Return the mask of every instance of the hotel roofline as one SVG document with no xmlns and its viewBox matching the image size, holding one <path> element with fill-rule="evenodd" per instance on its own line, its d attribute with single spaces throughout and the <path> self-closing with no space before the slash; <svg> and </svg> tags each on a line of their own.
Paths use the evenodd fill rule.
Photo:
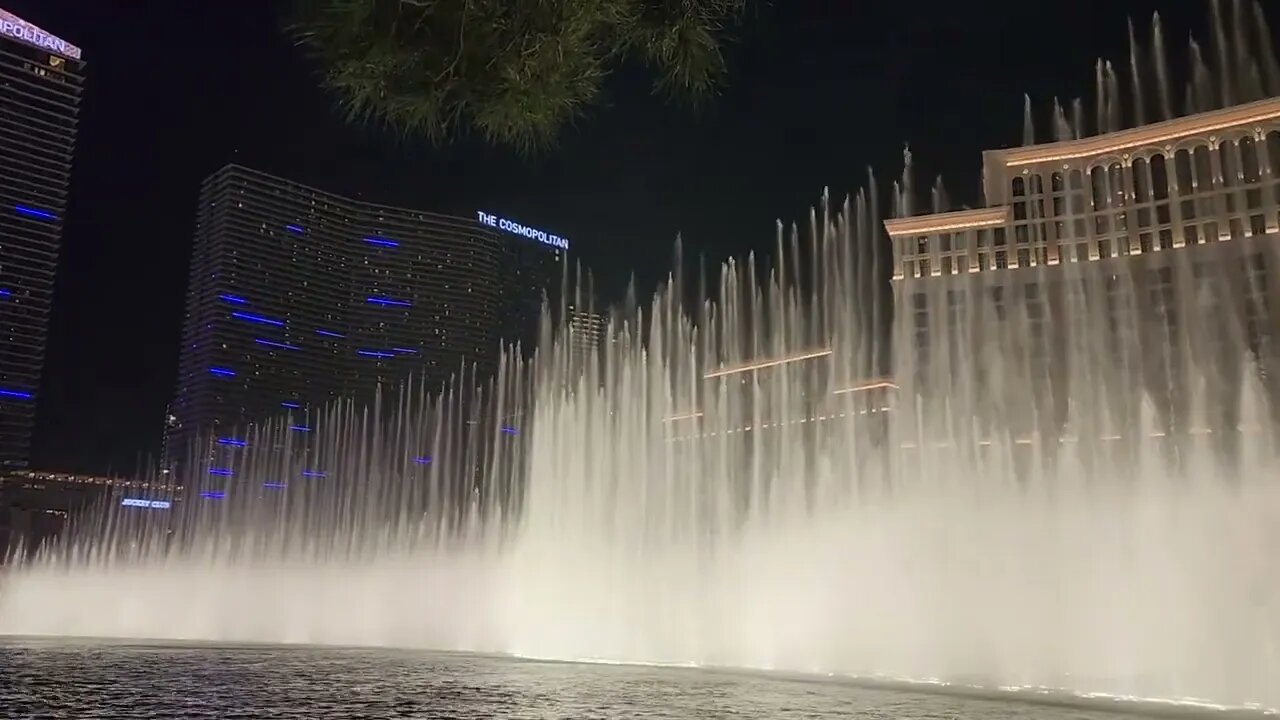
<svg viewBox="0 0 1280 720">
<path fill-rule="evenodd" d="M 1005 204 L 1010 172 L 1054 163 L 1056 169 L 1073 167 L 1086 168 L 1101 161 L 1127 163 L 1135 156 L 1159 153 L 1170 155 L 1188 142 L 1215 142 L 1220 134 L 1261 134 L 1265 125 L 1280 122 L 1280 96 L 1085 138 L 1013 148 L 984 151 L 984 189 L 988 207 L 887 219 L 883 223 L 890 238 L 1006 226 L 1011 220 L 1012 206 Z"/>
<path fill-rule="evenodd" d="M 82 50 L 77 46 L 5 10 L 0 9 L 0 37 L 5 37 L 32 47 L 49 52 L 67 59 L 82 62 Z"/>
<path fill-rule="evenodd" d="M 1008 168 L 1051 162 L 1059 162 L 1130 153 L 1148 148 L 1169 152 L 1181 141 L 1208 133 L 1218 132 L 1269 121 L 1280 118 L 1280 97 L 1278 97 L 1168 120 L 1081 139 L 1040 144 L 1016 148 L 984 151 L 984 164 L 987 168 L 1001 166 Z"/>
<path fill-rule="evenodd" d="M 413 214 L 425 220 L 452 221 L 468 227 L 474 226 L 482 227 L 472 216 L 438 212 L 374 202 L 320 188 L 233 162 L 226 164 L 215 174 L 211 178 L 232 168 L 246 174 L 289 186 L 325 197 L 336 203 L 357 207 L 365 212 L 382 211 L 397 214 Z"/>
</svg>

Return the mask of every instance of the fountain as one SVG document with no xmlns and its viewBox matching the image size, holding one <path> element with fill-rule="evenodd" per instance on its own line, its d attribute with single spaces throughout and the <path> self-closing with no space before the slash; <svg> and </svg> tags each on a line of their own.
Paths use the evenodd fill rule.
<svg viewBox="0 0 1280 720">
<path fill-rule="evenodd" d="M 677 268 L 650 304 L 616 309 L 603 344 L 582 354 L 547 314 L 536 358 L 506 357 L 492 380 L 461 376 L 439 394 L 408 383 L 366 408 L 347 402 L 310 415 L 281 418 L 199 449 L 166 508 L 113 503 L 0 578 L 0 633 L 429 647 L 571 660 L 728 666 L 1267 709 L 1280 708 L 1280 572 L 1274 551 L 1280 502 L 1271 342 L 1205 313 L 1185 315 L 1175 339 L 1167 309 L 1152 320 L 1150 287 L 1129 275 L 1102 273 L 1098 283 L 1065 283 L 1053 317 L 1067 318 L 1049 340 L 1037 333 L 1030 294 L 993 312 L 951 311 L 947 285 L 926 277 L 895 280 L 896 311 L 882 282 L 890 270 L 875 193 L 872 188 L 834 209 L 824 200 L 804 232 L 780 227 L 771 265 L 731 261 L 710 279 Z M 1208 93 L 1208 67 L 1196 66 L 1188 99 L 1198 111 L 1255 99 L 1280 79 L 1265 62 L 1220 93 Z M 1121 117 L 1114 69 L 1099 67 L 1099 132 L 1114 130 Z M 1278 264 L 1269 249 L 1248 280 L 1273 306 Z M 969 274 L 974 296 L 1002 299 L 1011 271 Z M 1055 109 L 1057 139 L 1085 137 L 1078 102 L 1070 118 Z M 1194 276 L 1199 247 L 1170 248 L 1179 275 Z M 915 219 L 910 181 L 900 184 L 891 202 L 900 218 Z M 1201 284 L 1168 286 L 1177 307 L 1195 306 Z M 1175 102 L 1161 89 L 1145 111 L 1168 115 Z M 1021 269 L 1049 289 L 1059 268 Z M 1275 235 L 1240 240 L 1235 262 Z M 918 312 L 933 344 L 912 344 Z M 1161 88 L 1170 71 L 1156 56 Z"/>
</svg>

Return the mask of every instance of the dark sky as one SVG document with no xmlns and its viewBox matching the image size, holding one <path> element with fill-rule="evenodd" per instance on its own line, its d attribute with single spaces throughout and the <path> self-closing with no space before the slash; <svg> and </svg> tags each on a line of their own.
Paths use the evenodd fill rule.
<svg viewBox="0 0 1280 720">
<path fill-rule="evenodd" d="M 0 0 L 4 8 L 84 48 L 87 81 L 34 450 L 36 467 L 87 472 L 132 471 L 139 453 L 157 452 L 163 412 L 173 388 L 198 185 L 202 178 L 229 161 L 378 202 L 466 214 L 485 208 L 571 238 L 577 256 L 601 278 L 607 294 L 617 295 L 631 271 L 649 288 L 667 268 L 674 237 L 681 231 L 691 249 L 717 259 L 771 246 L 775 218 L 801 219 L 826 185 L 838 196 L 861 185 L 869 164 L 886 180 L 900 173 L 902 144 L 909 142 L 922 171 L 943 172 L 955 197 L 975 200 L 981 150 L 1019 142 L 1023 91 L 1043 100 L 1087 92 L 1095 56 L 1124 58 L 1127 15 L 1145 22 L 1155 8 L 1165 16 L 1171 45 L 1203 25 L 1206 5 L 1196 0 L 1113 0 L 926 2 L 907 0 L 756 0 L 730 56 L 730 80 L 715 104 L 697 114 L 659 103 L 640 74 L 624 70 L 610 83 L 608 100 L 567 131 L 556 151 L 530 160 L 464 140 L 442 148 L 343 123 L 315 81 L 314 69 L 280 32 L 275 3 L 264 0 Z"/>
</svg>

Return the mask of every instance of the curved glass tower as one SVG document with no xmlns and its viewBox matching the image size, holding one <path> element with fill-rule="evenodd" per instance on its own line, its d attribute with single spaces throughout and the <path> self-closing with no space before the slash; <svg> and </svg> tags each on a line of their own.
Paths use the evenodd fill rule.
<svg viewBox="0 0 1280 720">
<path fill-rule="evenodd" d="M 51 302 L 77 128 L 77 115 L 83 79 L 81 49 L 7 12 L 0 9 L 0 159 L 0 396 L 0 466 L 19 467 L 27 465 L 36 396 L 43 365 Z"/>
</svg>

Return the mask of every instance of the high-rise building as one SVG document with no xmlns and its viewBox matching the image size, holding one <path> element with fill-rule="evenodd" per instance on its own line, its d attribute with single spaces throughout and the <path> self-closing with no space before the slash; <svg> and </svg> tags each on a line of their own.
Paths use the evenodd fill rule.
<svg viewBox="0 0 1280 720">
<path fill-rule="evenodd" d="M 0 9 L 0 156 L 4 158 L 0 179 L 0 330 L 4 341 L 0 348 L 0 466 L 23 466 L 27 465 L 37 389 L 42 371 L 54 281 L 77 130 L 77 115 L 83 80 L 81 49 L 7 12 Z"/>
<path fill-rule="evenodd" d="M 502 326 L 504 265 L 509 254 L 508 238 L 472 219 L 383 206 L 346 198 L 231 164 L 206 180 L 200 198 L 176 394 L 170 410 L 176 421 L 165 441 L 171 460 L 188 452 L 191 439 L 293 411 L 302 430 L 307 411 L 339 398 L 368 399 L 378 385 L 413 377 L 431 386 L 442 385 L 467 362 L 483 375 L 494 369 Z"/>
<path fill-rule="evenodd" d="M 587 309 L 576 308 L 570 305 L 567 309 L 567 341 L 571 356 L 581 361 L 590 355 L 592 351 L 600 348 L 604 342 L 607 321 L 603 314 Z"/>
</svg>

